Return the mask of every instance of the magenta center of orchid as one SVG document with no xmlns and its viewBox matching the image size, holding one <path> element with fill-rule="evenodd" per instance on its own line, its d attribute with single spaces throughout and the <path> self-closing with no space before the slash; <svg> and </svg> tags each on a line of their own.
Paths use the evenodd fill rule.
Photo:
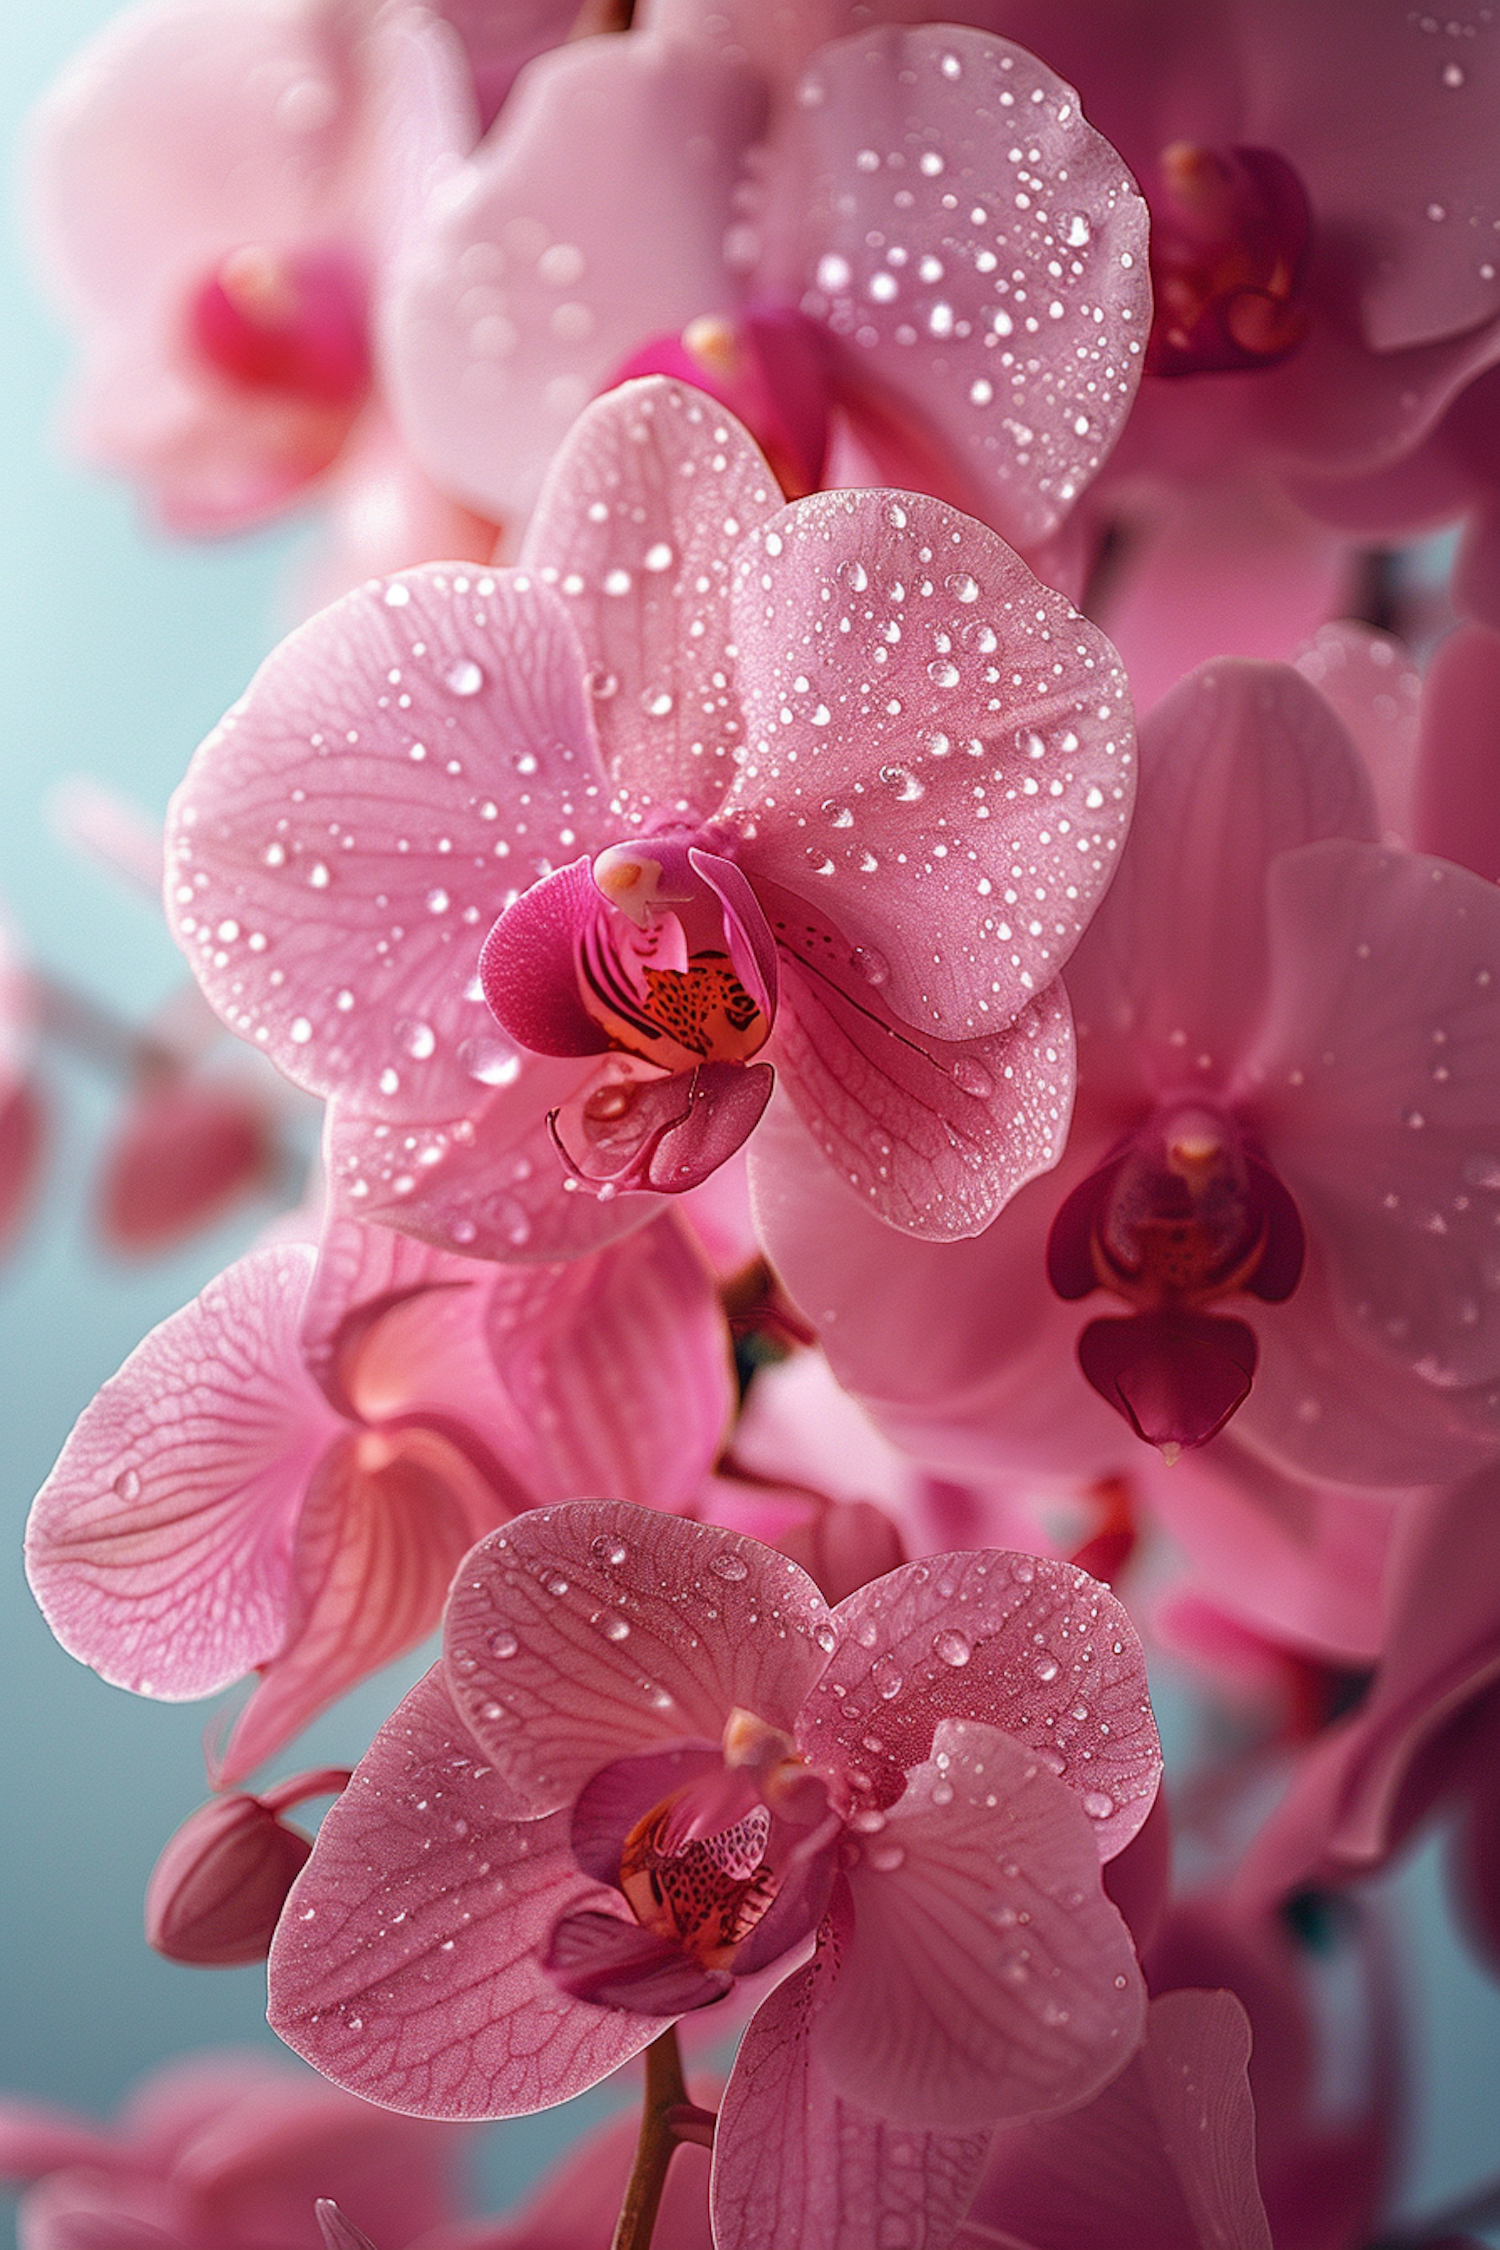
<svg viewBox="0 0 1500 2250">
<path fill-rule="evenodd" d="M 649 841 L 609 847 L 595 858 L 591 872 L 605 909 L 579 932 L 576 948 L 578 988 L 585 1009 L 617 1048 L 675 1073 L 712 1062 L 745 1063 L 766 1043 L 772 1026 L 770 1012 L 746 986 L 720 898 L 689 866 L 684 852 L 654 855 Z M 603 1087 L 597 1098 L 625 1103 L 626 1087 Z"/>
<path fill-rule="evenodd" d="M 209 367 L 243 391 L 288 399 L 305 406 L 352 413 L 364 399 L 371 378 L 365 289 L 349 259 L 329 250 L 293 251 L 258 245 L 244 245 L 227 254 L 197 289 L 188 308 L 189 337 L 194 351 Z"/>
<path fill-rule="evenodd" d="M 820 490 L 827 448 L 830 389 L 827 352 L 820 330 L 793 307 L 761 306 L 734 316 L 706 313 L 678 332 L 651 337 L 613 371 L 603 389 L 636 378 L 659 375 L 688 383 L 717 400 L 751 431 L 789 501 Z"/>
<path fill-rule="evenodd" d="M 1284 158 L 1267 149 L 1212 150 L 1180 142 L 1163 150 L 1151 213 L 1150 260 L 1155 305 L 1146 360 L 1146 372 L 1166 376 L 1248 370 L 1277 364 L 1300 345 L 1308 325 L 1307 278 L 1310 210 L 1300 178 Z"/>
<path fill-rule="evenodd" d="M 1249 1394 L 1259 1352 L 1255 1334 L 1247 1323 L 1208 1310 L 1222 1297 L 1244 1292 L 1272 1302 L 1288 1297 L 1300 1277 L 1305 1248 L 1300 1218 L 1285 1185 L 1251 1146 L 1234 1118 L 1208 1105 L 1186 1102 L 1160 1110 L 1067 1198 L 1055 1217 L 1048 1241 L 1048 1274 L 1059 1295 L 1072 1300 L 1104 1287 L 1134 1307 L 1131 1317 L 1094 1320 L 1079 1336 L 1079 1360 L 1087 1379 L 1143 1438 L 1170 1454 L 1205 1442 L 1220 1430 Z"/>
</svg>

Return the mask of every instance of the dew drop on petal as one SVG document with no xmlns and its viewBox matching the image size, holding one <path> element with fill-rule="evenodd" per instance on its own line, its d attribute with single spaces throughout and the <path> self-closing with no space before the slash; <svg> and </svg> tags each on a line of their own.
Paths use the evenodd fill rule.
<svg viewBox="0 0 1500 2250">
<path fill-rule="evenodd" d="M 452 693 L 465 698 L 475 696 L 484 686 L 484 675 L 480 665 L 471 658 L 455 659 L 444 674 L 444 683 Z"/>
<path fill-rule="evenodd" d="M 131 1503 L 139 1497 L 142 1489 L 142 1481 L 138 1472 L 133 1468 L 127 1468 L 116 1477 L 113 1484 L 113 1489 L 118 1498 Z"/>
<path fill-rule="evenodd" d="M 1116 1810 L 1113 1798 L 1104 1791 L 1087 1791 L 1082 1801 L 1084 1811 L 1091 1819 L 1100 1820 L 1108 1818 Z"/>
<path fill-rule="evenodd" d="M 630 1553 L 625 1543 L 617 1538 L 600 1534 L 591 1543 L 591 1551 L 595 1558 L 607 1566 L 617 1568 L 626 1564 Z"/>
<path fill-rule="evenodd" d="M 933 1644 L 934 1652 L 941 1662 L 956 1669 L 967 1665 L 972 1655 L 972 1645 L 962 1633 L 952 1629 L 938 1632 Z"/>
<path fill-rule="evenodd" d="M 513 1657 L 519 1652 L 519 1640 L 515 1633 L 508 1629 L 501 1629 L 490 1635 L 489 1646 L 494 1656 L 503 1660 Z"/>
<path fill-rule="evenodd" d="M 711 1558 L 709 1568 L 718 1578 L 731 1583 L 741 1583 L 748 1575 L 748 1566 L 742 1556 L 729 1550 Z"/>
</svg>

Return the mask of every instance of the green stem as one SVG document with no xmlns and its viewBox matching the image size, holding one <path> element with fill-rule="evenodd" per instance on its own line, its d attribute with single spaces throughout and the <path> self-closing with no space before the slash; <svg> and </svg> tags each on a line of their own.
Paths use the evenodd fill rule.
<svg viewBox="0 0 1500 2250">
<path fill-rule="evenodd" d="M 680 2140 L 704 2143 L 711 2128 L 711 2117 L 690 2102 L 683 2075 L 675 2026 L 670 2026 L 645 2050 L 646 2082 L 642 2122 L 634 2162 L 612 2244 L 612 2250 L 649 2250 L 671 2157 Z"/>
</svg>

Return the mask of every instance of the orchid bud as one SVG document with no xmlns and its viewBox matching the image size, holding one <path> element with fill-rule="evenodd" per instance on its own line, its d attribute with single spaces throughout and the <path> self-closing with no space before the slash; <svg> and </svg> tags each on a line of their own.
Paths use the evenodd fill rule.
<svg viewBox="0 0 1500 2250">
<path fill-rule="evenodd" d="M 261 1798 L 241 1792 L 223 1796 L 199 1808 L 182 1824 L 159 1857 L 146 1888 L 145 1927 L 148 1943 L 167 1958 L 197 1966 L 237 1966 L 264 1959 L 291 1886 L 311 1852 L 312 1838 L 279 1817 L 284 1810 L 311 1797 L 339 1793 L 350 1778 L 346 1770 L 323 1769 L 280 1784 Z"/>
</svg>

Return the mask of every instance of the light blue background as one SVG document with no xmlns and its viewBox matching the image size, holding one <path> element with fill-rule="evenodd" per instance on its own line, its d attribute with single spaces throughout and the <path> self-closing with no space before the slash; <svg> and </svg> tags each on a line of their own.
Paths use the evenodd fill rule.
<svg viewBox="0 0 1500 2250">
<path fill-rule="evenodd" d="M 178 1306 L 247 1241 L 264 1210 L 170 1260 L 131 1270 L 106 1261 L 89 1242 L 86 1197 L 110 1094 L 85 1069 L 50 1068 L 53 1133 L 45 1204 L 0 1278 L 0 1817 L 5 1835 L 0 1894 L 0 2085 L 103 2110 L 143 2068 L 194 2044 L 264 2041 L 262 1972 L 199 1973 L 160 1962 L 140 1936 L 141 1891 L 162 1840 L 204 1794 L 199 1709 L 148 1704 L 109 1689 L 58 1650 L 31 1604 L 19 1566 L 24 1511 L 79 1409 L 153 1323 Z M 71 470 L 45 438 L 65 359 L 64 345 L 7 239 L 0 324 L 9 340 L 3 429 L 7 480 L 1 609 L 7 646 L 0 773 L 0 889 L 36 958 L 126 1013 L 138 1014 L 171 990 L 182 969 L 158 919 L 53 839 L 40 805 L 50 783 L 79 770 L 114 782 L 158 816 L 195 743 L 239 691 L 271 640 L 276 588 L 299 533 L 282 531 L 220 546 L 166 547 L 140 530 L 128 496 Z M 1399 1883 L 1410 1986 L 1433 2062 L 1417 2118 L 1407 2203 L 1429 2209 L 1500 2166 L 1500 1997 L 1471 1968 L 1447 1929 L 1432 1852 Z M 51 0 L 44 10 L 12 0 L 3 25 L 7 128 L 109 8 L 94 0 Z M 354 1762 L 418 1662 L 350 1697 L 281 1765 Z M 575 2110 L 494 2130 L 484 2162 L 486 2200 L 501 2202 L 583 2122 Z"/>
</svg>

